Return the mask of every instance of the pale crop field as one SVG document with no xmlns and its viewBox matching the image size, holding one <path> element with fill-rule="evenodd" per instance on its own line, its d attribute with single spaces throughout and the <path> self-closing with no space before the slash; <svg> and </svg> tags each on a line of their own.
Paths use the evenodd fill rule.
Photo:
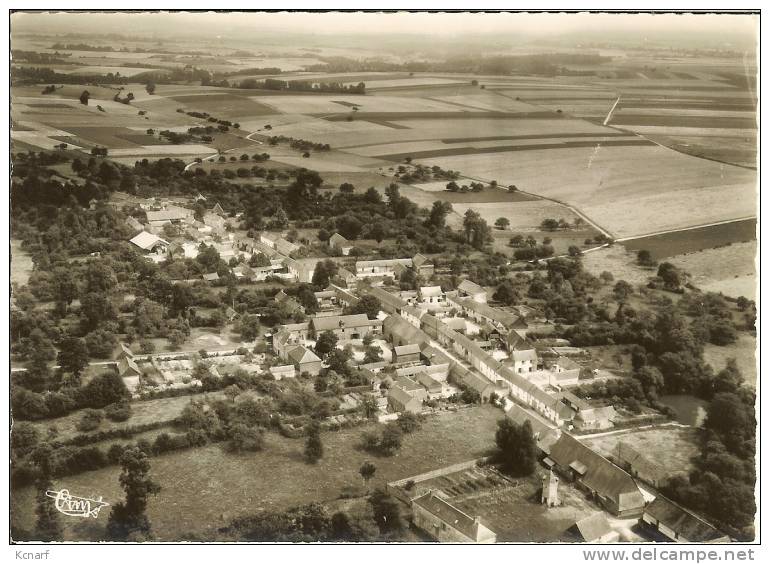
<svg viewBox="0 0 770 564">
<path fill-rule="evenodd" d="M 484 94 L 470 95 L 443 96 L 433 98 L 449 103 L 462 105 L 472 108 L 493 111 L 516 112 L 530 112 L 539 110 L 536 106 L 500 95 L 489 92 Z"/>
<path fill-rule="evenodd" d="M 101 75 L 110 73 L 115 74 L 119 73 L 122 76 L 130 77 L 132 76 L 151 71 L 158 72 L 158 69 L 135 67 L 109 66 L 83 66 L 64 72 L 64 74 L 83 75 Z"/>
<path fill-rule="evenodd" d="M 457 170 L 465 175 L 489 181 L 494 179 L 503 184 L 515 184 L 519 189 L 573 204 L 617 237 L 627 237 L 718 221 L 748 217 L 756 214 L 755 197 L 756 173 L 752 171 L 681 154 L 659 146 L 571 148 L 471 155 L 422 159 L 422 164 Z"/>
<path fill-rule="evenodd" d="M 459 217 L 463 217 L 468 209 L 472 209 L 480 214 L 491 227 L 499 217 L 506 217 L 510 222 L 509 230 L 515 232 L 541 231 L 540 224 L 545 218 L 564 219 L 570 224 L 578 217 L 564 206 L 548 200 L 531 200 L 516 202 L 505 202 L 473 203 L 469 204 L 457 203 L 452 204 L 453 209 Z"/>
<path fill-rule="evenodd" d="M 366 85 L 366 90 L 372 90 L 381 88 L 385 88 L 417 86 L 426 86 L 448 84 L 465 84 L 465 81 L 448 78 L 430 77 L 407 77 L 400 79 L 378 79 L 362 80 Z M 359 82 L 354 82 L 345 83 L 355 85 Z"/>
<path fill-rule="evenodd" d="M 327 114 L 352 113 L 351 103 L 359 108 L 359 112 L 461 112 L 461 108 L 446 103 L 419 98 L 403 97 L 384 97 L 342 94 L 331 94 L 333 95 L 261 96 L 250 97 L 255 101 L 269 106 L 281 113 L 298 114 Z M 336 102 L 346 102 L 341 104 Z"/>
<path fill-rule="evenodd" d="M 139 146 L 135 148 L 128 148 L 114 149 L 110 150 L 109 154 L 119 157 L 132 156 L 146 156 L 161 155 L 165 156 L 188 155 L 196 155 L 211 154 L 217 152 L 211 148 L 205 145 L 197 144 L 189 144 L 185 145 L 153 145 Z"/>
</svg>

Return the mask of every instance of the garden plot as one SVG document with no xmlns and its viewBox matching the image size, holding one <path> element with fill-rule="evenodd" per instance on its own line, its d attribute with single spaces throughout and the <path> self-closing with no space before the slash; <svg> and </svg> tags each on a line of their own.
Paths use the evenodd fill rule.
<svg viewBox="0 0 770 564">
<path fill-rule="evenodd" d="M 756 213 L 755 198 L 756 174 L 752 171 L 689 156 L 658 146 L 638 146 L 536 150 L 423 159 L 421 164 L 457 170 L 467 176 L 489 181 L 496 180 L 502 184 L 515 184 L 520 189 L 574 205 L 617 237 L 630 237 L 666 230 L 752 216 Z"/>
</svg>

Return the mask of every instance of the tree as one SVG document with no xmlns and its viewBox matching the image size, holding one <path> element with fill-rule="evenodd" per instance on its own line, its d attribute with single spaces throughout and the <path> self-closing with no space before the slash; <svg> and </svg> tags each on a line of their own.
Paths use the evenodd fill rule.
<svg viewBox="0 0 770 564">
<path fill-rule="evenodd" d="M 499 217 L 495 222 L 495 227 L 500 230 L 504 230 L 508 228 L 510 226 L 510 222 L 507 218 L 503 217 Z"/>
<path fill-rule="evenodd" d="M 373 492 L 368 501 L 371 505 L 375 523 L 382 534 L 391 535 L 401 533 L 405 528 L 405 524 L 401 515 L 399 503 L 392 495 L 381 489 L 378 489 Z"/>
<path fill-rule="evenodd" d="M 145 87 L 146 91 L 148 94 L 152 95 L 154 94 L 156 89 L 156 85 L 153 81 L 149 81 L 146 85 Z"/>
<path fill-rule="evenodd" d="M 537 448 L 529 421 L 525 421 L 523 425 L 518 425 L 509 419 L 505 418 L 498 422 L 498 428 L 495 435 L 495 439 L 498 451 L 497 458 L 503 471 L 513 476 L 528 476 L 534 472 L 537 460 Z"/>
<path fill-rule="evenodd" d="M 677 290 L 681 286 L 683 279 L 681 271 L 676 267 L 670 263 L 664 262 L 658 266 L 657 276 L 661 278 L 666 288 L 672 290 Z"/>
<path fill-rule="evenodd" d="M 89 103 L 90 93 L 86 90 L 81 93 L 81 94 L 79 98 L 80 103 L 84 105 L 88 105 Z"/>
<path fill-rule="evenodd" d="M 120 462 L 122 469 L 119 479 L 120 484 L 126 495 L 126 499 L 114 505 L 108 518 L 107 531 L 109 538 L 116 541 L 131 541 L 146 540 L 151 538 L 151 524 L 146 515 L 147 504 L 149 495 L 156 495 L 160 490 L 160 486 L 149 478 L 150 463 L 146 453 L 137 446 L 126 448 L 120 458 Z"/>
<path fill-rule="evenodd" d="M 321 333 L 317 338 L 315 347 L 315 351 L 321 358 L 325 358 L 330 352 L 336 349 L 338 339 L 335 333 L 329 330 L 328 330 Z"/>
<path fill-rule="evenodd" d="M 375 475 L 376 471 L 376 466 L 370 462 L 366 461 L 361 466 L 359 469 L 359 473 L 362 477 L 363 482 L 365 486 L 367 485 L 369 480 Z"/>
<path fill-rule="evenodd" d="M 568 248 L 568 252 L 569 256 L 573 257 L 577 257 L 583 255 L 582 251 L 579 247 L 574 245 L 570 245 Z"/>
<path fill-rule="evenodd" d="M 515 305 L 521 301 L 521 297 L 518 291 L 510 279 L 505 279 L 497 288 L 493 295 L 493 299 L 507 305 Z"/>
<path fill-rule="evenodd" d="M 642 249 L 637 251 L 637 263 L 641 266 L 654 266 L 657 264 L 653 259 L 651 253 L 647 250 Z"/>
<path fill-rule="evenodd" d="M 36 447 L 30 457 L 32 461 L 38 468 L 38 477 L 35 483 L 36 492 L 36 509 L 35 540 L 46 542 L 58 541 L 62 540 L 63 527 L 60 521 L 60 515 L 54 504 L 52 499 L 47 496 L 46 492 L 53 489 L 52 480 L 51 463 L 53 456 L 53 449 L 47 442 Z"/>
<path fill-rule="evenodd" d="M 382 432 L 379 444 L 379 449 L 381 453 L 389 456 L 394 454 L 401 448 L 403 432 L 398 424 L 393 421 L 385 426 Z"/>
<path fill-rule="evenodd" d="M 467 242 L 476 249 L 481 250 L 486 244 L 492 240 L 491 230 L 479 213 L 472 209 L 468 209 L 464 216 L 463 225 Z"/>
<path fill-rule="evenodd" d="M 309 424 L 308 428 L 304 454 L 307 462 L 311 464 L 317 463 L 323 456 L 323 446 L 320 433 L 320 426 L 318 421 L 313 421 Z"/>
<path fill-rule="evenodd" d="M 330 259 L 326 259 L 316 264 L 312 278 L 311 283 L 318 288 L 322 289 L 328 287 L 330 279 L 337 275 L 338 267 L 336 263 Z"/>
<path fill-rule="evenodd" d="M 428 218 L 425 220 L 425 225 L 429 227 L 433 227 L 437 229 L 441 229 L 445 227 L 446 217 L 453 209 L 451 203 L 439 200 L 433 202 Z"/>
<path fill-rule="evenodd" d="M 619 280 L 613 288 L 613 296 L 616 301 L 620 304 L 624 304 L 633 293 L 633 286 L 629 283 L 624 280 Z"/>
<path fill-rule="evenodd" d="M 350 314 L 366 314 L 369 319 L 376 319 L 382 308 L 381 300 L 375 296 L 370 294 L 366 294 L 362 296 L 357 304 L 347 309 L 346 312 Z"/>
<path fill-rule="evenodd" d="M 81 388 L 80 393 L 81 402 L 85 406 L 96 408 L 102 408 L 108 405 L 126 400 L 130 398 L 130 394 L 124 383 L 122 378 L 115 372 L 103 372 L 90 380 L 86 385 Z"/>
<path fill-rule="evenodd" d="M 603 271 L 599 276 L 599 277 L 603 284 L 609 284 L 613 282 L 614 278 L 613 274 L 608 271 Z"/>
<path fill-rule="evenodd" d="M 84 340 L 76 337 L 68 337 L 63 339 L 60 345 L 60 350 L 58 354 L 57 361 L 63 371 L 73 374 L 77 378 L 83 370 L 88 365 L 89 357 L 88 350 Z"/>
<path fill-rule="evenodd" d="M 227 443 L 227 451 L 237 453 L 248 451 L 252 452 L 262 450 L 264 446 L 264 439 L 262 429 L 255 427 L 251 427 L 243 423 L 235 422 L 228 427 L 227 432 L 229 439 Z"/>
</svg>

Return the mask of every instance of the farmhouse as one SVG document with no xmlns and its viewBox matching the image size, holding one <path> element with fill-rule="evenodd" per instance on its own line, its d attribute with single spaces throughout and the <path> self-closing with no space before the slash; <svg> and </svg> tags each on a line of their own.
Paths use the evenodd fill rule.
<svg viewBox="0 0 770 564">
<path fill-rule="evenodd" d="M 407 305 L 406 302 L 399 297 L 379 287 L 373 286 L 362 288 L 362 291 L 379 299 L 381 304 L 382 310 L 390 314 L 396 314 L 401 312 L 403 308 Z"/>
<path fill-rule="evenodd" d="M 286 354 L 287 360 L 291 362 L 296 370 L 301 374 L 306 372 L 312 376 L 317 376 L 322 367 L 322 360 L 314 353 L 303 346 L 296 346 L 289 349 Z"/>
<path fill-rule="evenodd" d="M 599 511 L 576 522 L 574 526 L 574 530 L 581 541 L 591 543 L 605 543 L 617 541 L 620 535 L 611 529 L 610 525 L 604 513 Z"/>
<path fill-rule="evenodd" d="M 651 453 L 645 454 L 640 452 L 624 441 L 619 441 L 612 452 L 613 461 L 636 478 L 648 483 L 655 487 L 660 487 L 665 486 L 670 474 L 666 469 L 650 457 Z"/>
<path fill-rule="evenodd" d="M 645 509 L 639 522 L 669 541 L 684 543 L 725 543 L 730 542 L 730 538 L 700 517 L 662 496 L 658 495 Z"/>
<path fill-rule="evenodd" d="M 182 207 L 170 205 L 165 209 L 157 211 L 146 211 L 147 220 L 149 225 L 152 227 L 161 227 L 166 224 L 177 224 L 185 221 L 189 221 L 193 216 L 193 211 Z"/>
<path fill-rule="evenodd" d="M 117 363 L 117 370 L 121 378 L 127 378 L 138 377 L 142 375 L 142 371 L 133 358 L 133 356 L 123 356 Z"/>
<path fill-rule="evenodd" d="M 573 422 L 576 428 L 582 430 L 602 430 L 614 427 L 614 420 L 617 415 L 613 406 L 602 406 L 600 407 L 592 407 L 578 410 Z"/>
<path fill-rule="evenodd" d="M 355 264 L 357 278 L 378 277 L 395 277 L 397 273 L 403 272 L 405 268 L 414 266 L 411 258 L 405 259 L 386 259 L 366 261 L 358 261 Z"/>
<path fill-rule="evenodd" d="M 284 307 L 291 313 L 304 312 L 304 307 L 292 297 L 287 294 L 284 290 L 280 290 L 275 296 L 274 299 L 276 302 Z"/>
<path fill-rule="evenodd" d="M 168 242 L 153 234 L 146 231 L 142 231 L 130 240 L 132 244 L 147 252 L 153 253 L 157 255 L 165 255 L 166 252 L 169 246 Z"/>
<path fill-rule="evenodd" d="M 307 283 L 311 284 L 316 265 L 320 259 L 310 258 L 302 259 L 284 258 L 284 263 L 288 271 L 289 276 L 299 282 Z"/>
<path fill-rule="evenodd" d="M 434 305 L 435 304 L 445 304 L 445 296 L 440 286 L 430 286 L 428 287 L 421 287 L 419 290 L 419 299 L 421 303 Z"/>
<path fill-rule="evenodd" d="M 281 380 L 284 378 L 292 378 L 296 376 L 296 373 L 294 365 L 283 365 L 279 366 L 274 366 L 269 368 L 269 373 L 273 376 L 275 380 Z"/>
<path fill-rule="evenodd" d="M 481 286 L 470 280 L 466 279 L 461 282 L 457 289 L 459 297 L 464 298 L 468 298 L 478 303 L 487 303 L 487 292 Z"/>
<path fill-rule="evenodd" d="M 401 413 L 400 412 L 420 413 L 422 410 L 422 399 L 409 394 L 406 390 L 397 385 L 392 385 L 388 391 L 388 404 L 393 412 Z"/>
<path fill-rule="evenodd" d="M 463 313 L 480 323 L 487 322 L 500 331 L 505 334 L 514 329 L 527 329 L 527 324 L 521 316 L 498 309 L 490 306 L 485 303 L 480 303 L 470 298 L 463 298 L 455 296 L 447 298 L 451 305 L 460 308 Z"/>
<path fill-rule="evenodd" d="M 535 413 L 513 402 L 506 413 L 506 417 L 518 425 L 522 425 L 526 422 L 529 422 L 532 429 L 533 437 L 537 440 L 543 439 L 549 436 L 558 436 L 559 430 L 554 426 Z"/>
<path fill-rule="evenodd" d="M 645 504 L 644 498 L 633 478 L 623 470 L 567 433 L 562 433 L 558 440 L 550 446 L 550 451 L 544 463 L 589 491 L 606 510 L 620 517 L 627 517 L 641 514 Z"/>
<path fill-rule="evenodd" d="M 378 334 L 382 332 L 383 321 L 377 319 L 373 320 L 369 320 L 365 314 L 355 314 L 355 315 L 316 317 L 311 319 L 310 326 L 313 333 L 317 335 L 325 331 L 332 331 L 340 340 L 357 339 L 363 338 L 367 334 Z"/>
<path fill-rule="evenodd" d="M 483 375 L 472 372 L 459 365 L 455 365 L 452 369 L 450 373 L 454 382 L 460 386 L 477 392 L 483 402 L 487 402 L 493 393 L 500 395 L 501 391 L 499 387 L 494 383 Z"/>
<path fill-rule="evenodd" d="M 411 266 L 415 269 L 417 275 L 427 279 L 431 278 L 434 275 L 435 269 L 434 263 L 427 257 L 421 254 L 418 254 L 413 257 Z"/>
<path fill-rule="evenodd" d="M 344 237 L 338 233 L 335 232 L 329 239 L 329 244 L 330 248 L 338 252 L 344 256 L 348 256 L 353 248 L 353 245 Z"/>
<path fill-rule="evenodd" d="M 497 538 L 495 533 L 481 523 L 479 517 L 471 517 L 431 491 L 424 495 L 412 500 L 413 524 L 439 542 L 472 543 L 494 544 Z"/>
<path fill-rule="evenodd" d="M 551 376 L 550 381 L 551 385 L 558 386 L 569 386 L 578 384 L 581 368 L 576 362 L 567 357 L 559 356 L 550 369 Z"/>
<path fill-rule="evenodd" d="M 513 371 L 518 374 L 522 374 L 532 372 L 537 368 L 538 359 L 536 351 L 533 349 L 528 350 L 514 350 L 511 354 L 509 359 L 512 364 Z"/>
<path fill-rule="evenodd" d="M 396 346 L 394 349 L 394 362 L 400 363 L 415 362 L 420 362 L 420 349 L 418 344 L 410 344 L 408 345 Z"/>
</svg>

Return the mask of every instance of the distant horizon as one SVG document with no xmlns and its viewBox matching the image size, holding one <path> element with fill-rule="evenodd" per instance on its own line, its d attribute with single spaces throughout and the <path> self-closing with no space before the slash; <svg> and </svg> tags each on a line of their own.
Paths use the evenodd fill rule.
<svg viewBox="0 0 770 564">
<path fill-rule="evenodd" d="M 753 14 L 737 13 L 706 14 L 544 13 L 514 12 L 473 13 L 461 12 L 352 12 L 168 12 L 96 13 L 92 11 L 78 12 L 18 12 L 11 14 L 12 31 L 31 33 L 89 33 L 98 28 L 100 34 L 120 33 L 126 35 L 150 37 L 159 33 L 168 34 L 168 29 L 185 29 L 175 37 L 201 33 L 207 36 L 229 33 L 234 40 L 242 40 L 256 28 L 263 34 L 289 34 L 310 35 L 324 41 L 335 35 L 354 37 L 367 36 L 418 38 L 433 37 L 445 39 L 467 37 L 476 39 L 501 37 L 511 34 L 521 39 L 578 39 L 583 35 L 588 42 L 668 42 L 680 46 L 690 40 L 700 48 L 704 41 L 716 48 L 744 48 L 755 43 L 759 17 Z M 260 37 L 251 37 L 256 43 Z"/>
</svg>

